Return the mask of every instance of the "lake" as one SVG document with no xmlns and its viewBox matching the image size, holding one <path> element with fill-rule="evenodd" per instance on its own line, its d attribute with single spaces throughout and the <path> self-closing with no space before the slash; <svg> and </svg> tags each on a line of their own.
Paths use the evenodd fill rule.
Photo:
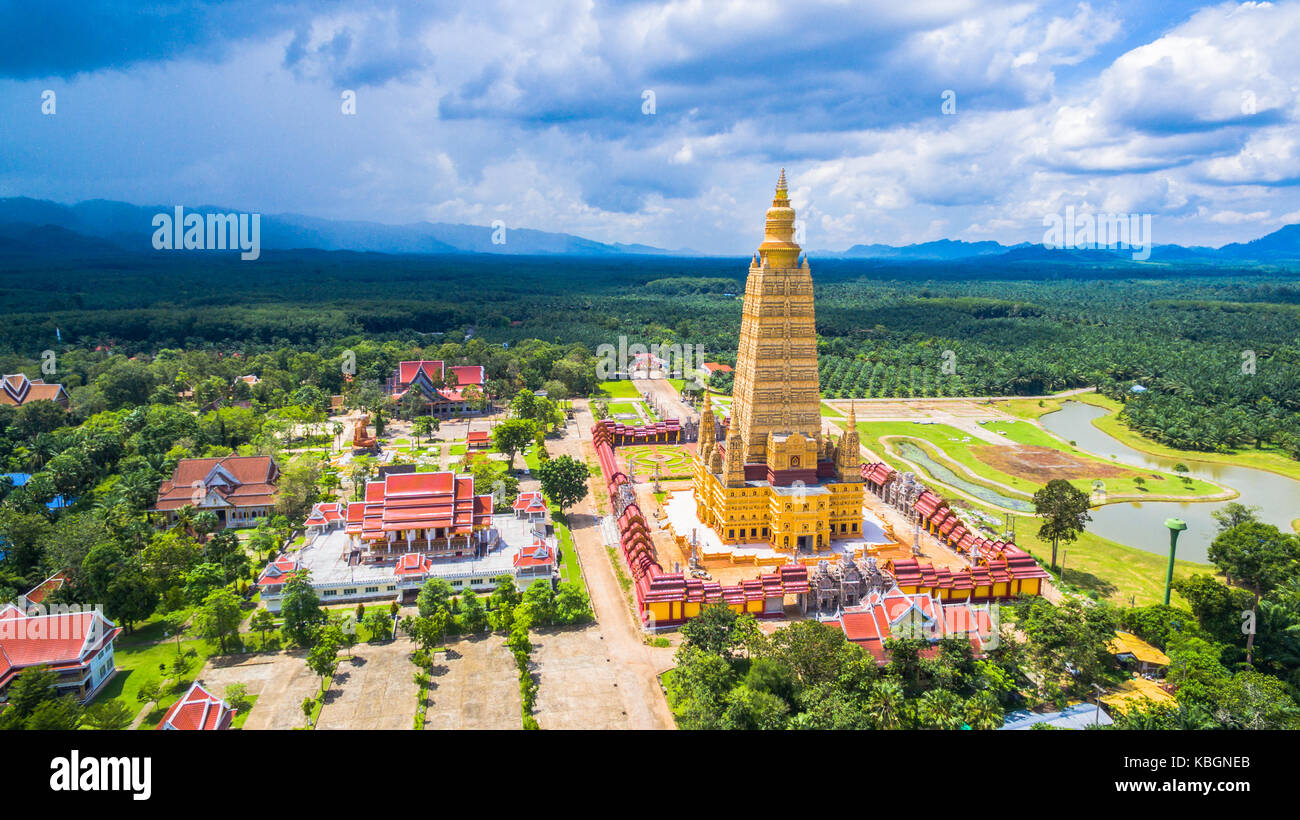
<svg viewBox="0 0 1300 820">
<path fill-rule="evenodd" d="M 1257 514 L 1261 520 L 1277 526 L 1285 532 L 1293 532 L 1290 522 L 1300 516 L 1300 482 L 1264 470 L 1184 459 L 1171 459 L 1135 450 L 1094 426 L 1091 421 L 1109 413 L 1106 409 L 1074 401 L 1066 401 L 1060 410 L 1041 416 L 1040 421 L 1045 428 L 1083 450 L 1127 465 L 1172 473 L 1176 464 L 1183 463 L 1190 469 L 1189 475 L 1228 486 L 1240 493 L 1235 502 L 1260 508 Z M 1177 517 L 1187 522 L 1188 528 L 1179 538 L 1178 558 L 1208 563 L 1208 548 L 1217 531 L 1217 524 L 1210 514 L 1230 502 L 1195 502 L 1151 501 L 1107 504 L 1093 510 L 1089 531 L 1114 541 L 1163 555 L 1168 555 L 1168 530 L 1163 523 L 1166 518 Z"/>
</svg>

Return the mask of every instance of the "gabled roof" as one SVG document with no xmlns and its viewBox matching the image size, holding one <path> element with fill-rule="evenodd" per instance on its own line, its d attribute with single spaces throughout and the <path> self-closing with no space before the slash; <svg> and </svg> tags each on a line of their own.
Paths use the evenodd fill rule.
<svg viewBox="0 0 1300 820">
<path fill-rule="evenodd" d="M 220 730 L 229 729 L 236 713 L 225 701 L 218 698 L 207 690 L 196 680 L 184 696 L 168 710 L 157 728 L 161 730 Z"/>
<path fill-rule="evenodd" d="M 298 559 L 287 556 L 282 556 L 269 563 L 260 576 L 257 582 L 258 586 L 275 586 L 283 584 L 288 580 L 288 576 L 299 569 Z"/>
<path fill-rule="evenodd" d="M 266 456 L 239 456 L 232 454 L 221 458 L 205 458 L 183 459 L 178 463 L 171 478 L 162 482 L 153 510 L 176 510 L 193 503 L 194 493 L 198 490 L 202 492 L 205 501 L 201 505 L 223 506 L 227 504 L 234 507 L 265 506 L 273 502 L 280 472 L 273 458 Z"/>
<path fill-rule="evenodd" d="M 338 502 L 321 502 L 314 505 L 310 514 L 304 523 L 308 525 L 317 525 L 337 523 L 344 520 L 344 512 L 343 505 Z"/>
<path fill-rule="evenodd" d="M 553 550 L 542 539 L 536 539 L 531 546 L 522 548 L 513 560 L 514 566 L 518 568 L 545 566 L 554 565 L 555 559 Z"/>
<path fill-rule="evenodd" d="M 68 396 L 62 385 L 57 383 L 46 384 L 42 379 L 31 380 L 23 373 L 4 375 L 0 382 L 0 405 L 20 406 L 29 401 L 42 400 L 50 400 L 66 405 L 68 401 Z"/>
<path fill-rule="evenodd" d="M 457 535 L 469 534 L 474 527 L 489 524 L 492 511 L 491 495 L 475 495 L 473 477 L 447 472 L 390 474 L 382 480 L 367 483 L 365 502 L 354 502 L 348 506 L 348 532 L 357 533 L 369 540 L 385 538 L 387 532 L 421 529 L 446 529 Z M 354 510 L 361 506 L 359 530 L 353 518 Z"/>
</svg>

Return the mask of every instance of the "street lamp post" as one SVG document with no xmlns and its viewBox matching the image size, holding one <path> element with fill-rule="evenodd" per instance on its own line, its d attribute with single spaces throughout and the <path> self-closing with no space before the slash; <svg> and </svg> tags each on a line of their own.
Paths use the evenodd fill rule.
<svg viewBox="0 0 1300 820">
<path fill-rule="evenodd" d="M 1170 597 L 1174 568 L 1177 541 L 1180 533 L 1188 528 L 1186 522 L 1177 518 L 1169 518 L 1164 522 L 1166 527 L 1170 530 L 1170 548 L 1164 595 L 1164 603 L 1167 607 L 1170 602 Z"/>
</svg>

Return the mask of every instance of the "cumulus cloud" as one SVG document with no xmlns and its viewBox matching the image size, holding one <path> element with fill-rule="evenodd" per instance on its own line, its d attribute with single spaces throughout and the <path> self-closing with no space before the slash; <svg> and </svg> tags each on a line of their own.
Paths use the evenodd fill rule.
<svg viewBox="0 0 1300 820">
<path fill-rule="evenodd" d="M 171 0 L 139 9 L 95 0 L 82 4 L 11 5 L 1 12 L 0 113 L 9 128 L 0 194 L 167 202 L 182 193 L 199 201 L 381 221 L 491 222 L 584 234 L 596 239 L 744 253 L 754 244 L 776 171 L 786 165 L 812 248 L 835 249 L 858 243 L 924 241 L 940 237 L 1020 241 L 1040 235 L 1042 215 L 1069 208 L 1158 214 L 1162 241 L 1223 242 L 1250 238 L 1300 209 L 1300 2 L 1216 4 L 1172 17 L 1157 4 L 1029 0 L 1010 5 L 982 0 L 943 0 L 927 3 L 748 0 L 538 4 L 527 0 L 277 2 Z M 41 120 L 32 102 L 46 86 L 60 91 L 59 118 Z M 340 115 L 339 92 L 357 90 L 357 116 Z"/>
</svg>

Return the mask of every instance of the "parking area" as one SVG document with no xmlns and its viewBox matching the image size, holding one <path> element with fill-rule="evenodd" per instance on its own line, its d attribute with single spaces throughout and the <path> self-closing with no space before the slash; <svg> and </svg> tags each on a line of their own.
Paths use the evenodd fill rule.
<svg viewBox="0 0 1300 820">
<path fill-rule="evenodd" d="M 239 682 L 244 684 L 249 695 L 258 696 L 243 728 L 247 730 L 278 730 L 291 729 L 305 725 L 305 718 L 301 709 L 302 699 L 313 696 L 318 690 L 320 679 L 306 667 L 301 650 L 289 653 L 261 654 L 242 656 L 228 656 L 212 659 L 205 666 L 198 677 L 213 692 L 223 696 L 229 684 Z"/>
<path fill-rule="evenodd" d="M 416 669 L 407 657 L 414 647 L 408 638 L 403 637 L 390 642 L 379 644 L 359 644 L 353 649 L 351 658 L 341 653 L 338 667 L 318 720 L 318 729 L 406 730 L 413 729 L 417 689 L 413 679 Z"/>
<path fill-rule="evenodd" d="M 637 668 L 613 658 L 598 626 L 590 625 L 584 628 L 556 629 L 535 631 L 532 635 L 534 671 L 539 683 L 536 717 L 542 729 L 601 729 L 660 728 L 649 704 L 638 701 L 638 694 L 643 691 L 643 682 L 637 679 Z"/>
<path fill-rule="evenodd" d="M 461 729 L 522 729 L 521 704 L 516 666 L 512 656 L 500 635 L 488 635 L 449 644 L 446 656 L 440 656 L 433 673 L 424 728 L 434 730 Z"/>
</svg>

